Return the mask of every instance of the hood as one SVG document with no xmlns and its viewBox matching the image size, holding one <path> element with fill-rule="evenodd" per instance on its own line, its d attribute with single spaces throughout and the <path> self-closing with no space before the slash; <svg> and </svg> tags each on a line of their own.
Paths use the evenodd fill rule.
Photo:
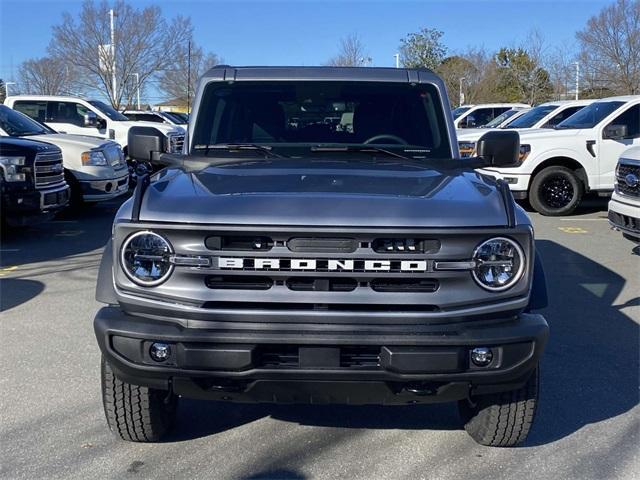
<svg viewBox="0 0 640 480">
<path fill-rule="evenodd" d="M 353 227 L 471 227 L 504 226 L 507 221 L 503 200 L 493 180 L 469 170 L 441 170 L 398 163 L 394 161 L 374 163 L 370 161 L 294 160 L 275 159 L 254 161 L 206 168 L 197 172 L 186 172 L 181 169 L 166 169 L 154 178 L 141 203 L 140 220 L 181 223 Z"/>
<path fill-rule="evenodd" d="M 582 129 L 528 129 L 526 130 L 518 130 L 520 135 L 521 144 L 526 142 L 527 143 L 535 142 L 540 140 L 551 143 L 566 140 L 571 140 L 578 136 L 580 136 L 583 131 Z"/>
<path fill-rule="evenodd" d="M 462 133 L 457 134 L 457 141 L 476 141 L 486 133 L 492 131 L 496 131 L 501 129 L 493 128 L 475 128 L 473 129 L 464 129 L 460 131 Z"/>
<path fill-rule="evenodd" d="M 78 135 L 55 133 L 57 134 L 46 134 L 29 136 L 29 138 L 47 142 L 54 144 L 63 149 L 66 148 L 78 148 L 86 150 L 95 149 L 116 143 L 111 141 L 95 137 Z"/>
</svg>

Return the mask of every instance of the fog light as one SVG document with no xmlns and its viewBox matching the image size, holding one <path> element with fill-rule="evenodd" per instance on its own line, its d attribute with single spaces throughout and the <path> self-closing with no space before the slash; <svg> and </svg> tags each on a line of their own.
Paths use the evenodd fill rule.
<svg viewBox="0 0 640 480">
<path fill-rule="evenodd" d="M 153 343 L 150 348 L 149 353 L 152 359 L 157 362 L 164 362 L 170 357 L 171 353 L 171 349 L 169 345 L 164 343 Z"/>
<path fill-rule="evenodd" d="M 486 366 L 490 364 L 493 358 L 493 354 L 490 348 L 483 347 L 478 347 L 471 350 L 471 359 L 474 365 L 482 367 Z"/>
</svg>

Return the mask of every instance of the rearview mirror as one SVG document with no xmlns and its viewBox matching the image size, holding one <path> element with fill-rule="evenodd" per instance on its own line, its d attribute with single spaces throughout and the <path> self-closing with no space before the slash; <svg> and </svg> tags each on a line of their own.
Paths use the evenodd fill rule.
<svg viewBox="0 0 640 480">
<path fill-rule="evenodd" d="M 520 140 L 518 132 L 511 130 L 503 131 L 491 131 L 484 134 L 478 141 L 476 146 L 477 156 L 481 157 L 485 166 L 500 167 L 516 167 L 520 164 L 519 160 Z"/>
<path fill-rule="evenodd" d="M 617 140 L 626 138 L 628 135 L 628 125 L 618 125 L 612 124 L 605 127 L 603 133 L 603 139 L 612 139 Z"/>
<path fill-rule="evenodd" d="M 84 127 L 91 128 L 97 127 L 98 125 L 98 119 L 96 113 L 92 111 L 87 111 L 84 115 Z"/>
<path fill-rule="evenodd" d="M 153 127 L 145 127 L 137 126 L 129 129 L 128 136 L 128 146 L 127 148 L 129 157 L 135 160 L 143 162 L 155 162 L 165 150 L 165 136 L 157 129 Z"/>
</svg>

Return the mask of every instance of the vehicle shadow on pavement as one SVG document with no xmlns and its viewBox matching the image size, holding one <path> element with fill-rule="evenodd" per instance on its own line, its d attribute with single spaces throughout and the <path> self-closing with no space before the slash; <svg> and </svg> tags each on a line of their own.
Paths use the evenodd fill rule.
<svg viewBox="0 0 640 480">
<path fill-rule="evenodd" d="M 44 289 L 44 284 L 40 281 L 21 279 L 6 278 L 0 280 L 0 313 L 20 305 L 30 300 L 40 294 Z"/>
<path fill-rule="evenodd" d="M 542 312 L 550 324 L 550 337 L 541 366 L 540 402 L 535 423 L 526 445 L 532 446 L 550 443 L 570 435 L 586 426 L 624 414 L 638 404 L 640 337 L 639 325 L 630 318 L 632 306 L 638 304 L 639 298 L 634 298 L 620 305 L 615 302 L 625 284 L 625 279 L 615 272 L 588 258 L 552 241 L 543 240 L 535 242 L 545 267 L 549 297 L 549 307 Z M 637 261 L 629 252 L 630 262 Z"/>
</svg>

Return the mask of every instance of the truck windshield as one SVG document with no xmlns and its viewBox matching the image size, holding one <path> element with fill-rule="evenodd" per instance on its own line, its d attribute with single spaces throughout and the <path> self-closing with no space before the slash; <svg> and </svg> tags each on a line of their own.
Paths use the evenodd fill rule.
<svg viewBox="0 0 640 480">
<path fill-rule="evenodd" d="M 285 155 L 306 156 L 332 146 L 353 147 L 360 146 L 383 147 L 400 155 L 418 158 L 452 158 L 445 118 L 437 89 L 432 84 L 422 84 L 340 81 L 293 81 L 253 82 L 247 81 L 230 84 L 211 83 L 203 94 L 194 131 L 193 150 L 220 153 L 220 149 L 210 148 L 215 145 L 246 144 L 267 146 Z M 357 148 L 347 148 L 347 152 L 365 151 Z"/>
<path fill-rule="evenodd" d="M 496 117 L 491 121 L 485 125 L 484 125 L 479 128 L 495 128 L 500 126 L 504 122 L 520 111 L 520 110 L 511 109 L 511 110 L 506 111 Z"/>
<path fill-rule="evenodd" d="M 580 110 L 554 127 L 557 129 L 582 129 L 593 128 L 601 121 L 623 105 L 626 102 L 618 101 L 599 101 L 591 104 Z"/>
<path fill-rule="evenodd" d="M 128 121 L 128 118 L 119 112 L 109 105 L 108 105 L 103 102 L 95 100 L 91 100 L 87 101 L 110 119 L 116 121 Z"/>
<path fill-rule="evenodd" d="M 518 118 L 514 120 L 508 124 L 508 128 L 531 128 L 550 113 L 559 107 L 556 105 L 541 105 L 533 108 Z"/>
<path fill-rule="evenodd" d="M 44 134 L 55 133 L 55 131 L 37 122 L 29 117 L 6 106 L 0 104 L 0 127 L 10 136 L 17 137 L 33 135 L 40 135 Z"/>
</svg>

